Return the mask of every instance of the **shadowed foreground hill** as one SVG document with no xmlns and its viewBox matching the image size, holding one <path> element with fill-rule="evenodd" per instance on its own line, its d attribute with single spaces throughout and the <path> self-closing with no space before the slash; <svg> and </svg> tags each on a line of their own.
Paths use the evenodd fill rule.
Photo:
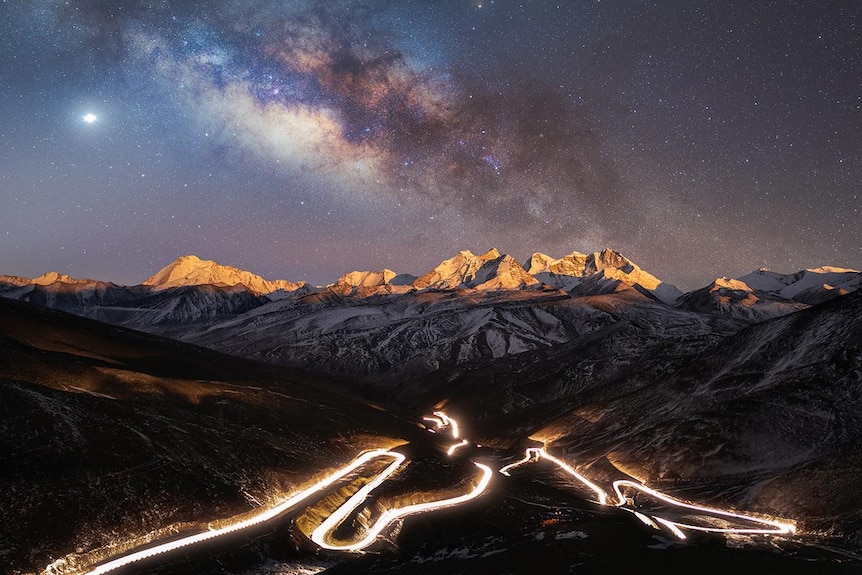
<svg viewBox="0 0 862 575">
<path fill-rule="evenodd" d="M 4 573 L 34 573 L 60 558 L 62 566 L 85 566 L 155 539 L 204 532 L 222 519 L 273 503 L 320 473 L 351 460 L 361 449 L 401 444 L 411 463 L 373 494 L 351 525 L 359 525 L 392 505 L 462 494 L 476 472 L 470 460 L 479 457 L 495 467 L 518 460 L 524 451 L 467 445 L 448 458 L 445 433 L 429 434 L 395 413 L 341 394 L 327 379 L 222 356 L 217 353 L 19 303 L 0 301 L 0 557 Z M 671 533 L 646 526 L 626 511 L 594 504 L 572 482 L 546 466 L 530 465 L 508 477 L 497 474 L 488 492 L 469 504 L 413 518 L 392 527 L 370 554 L 326 554 L 297 533 L 331 512 L 349 492 L 346 487 L 254 534 L 140 566 L 128 571 L 164 575 L 193 573 L 256 574 L 315 572 L 329 566 L 333 573 L 530 573 L 539 555 L 549 571 L 618 572 L 851 573 L 859 564 L 850 553 L 805 545 L 811 539 L 755 539 L 739 550 L 740 540 L 692 533 L 685 542 L 670 542 Z M 651 351 L 637 343 L 655 332 L 641 322 L 621 321 L 618 327 L 558 350 L 558 363 L 548 363 L 548 351 L 508 373 L 508 380 L 532 381 L 538 395 L 511 401 L 512 389 L 500 384 L 492 389 L 476 380 L 446 407 L 462 411 L 465 438 L 484 432 L 500 434 L 493 444 L 512 447 L 529 432 L 543 434 L 574 463 L 601 462 L 588 470 L 594 476 L 609 468 L 603 454 L 630 471 L 637 462 L 663 462 L 680 471 L 678 492 L 703 501 L 727 486 L 722 501 L 751 503 L 750 510 L 772 509 L 768 501 L 742 497 L 753 492 L 751 475 L 728 475 L 716 468 L 694 485 L 670 441 L 656 441 L 648 432 L 668 426 L 669 414 L 653 408 L 667 388 L 657 384 L 649 395 L 632 380 L 627 387 L 608 386 L 608 374 L 641 373 L 672 367 L 667 386 L 685 385 L 680 364 L 685 351 L 709 349 L 715 340 L 708 336 L 670 353 L 671 337 Z M 577 355 L 623 343 L 626 371 L 598 367 L 582 377 L 585 387 L 553 385 L 559 374 L 576 375 Z M 691 435 L 701 450 L 683 453 L 686 459 L 719 446 L 720 437 L 699 436 L 696 429 Z M 822 468 L 821 484 L 834 487 L 834 468 Z M 683 404 L 679 408 L 683 421 L 704 416 Z M 831 458 L 848 451 L 847 443 L 837 442 Z M 635 370 L 644 354 L 653 359 L 640 373 Z M 667 486 L 668 473 L 652 473 Z M 368 478 L 351 478 L 354 490 Z M 725 433 L 736 433 L 730 415 Z"/>
<path fill-rule="evenodd" d="M 362 448 L 394 445 L 415 434 L 417 428 L 385 412 L 337 392 L 323 380 L 230 357 L 199 348 L 12 301 L 0 300 L 0 499 L 0 548 L 4 572 L 35 572 L 66 553 L 84 552 L 174 526 L 200 528 L 198 522 L 228 517 L 271 502 L 319 472 L 352 459 Z"/>
</svg>

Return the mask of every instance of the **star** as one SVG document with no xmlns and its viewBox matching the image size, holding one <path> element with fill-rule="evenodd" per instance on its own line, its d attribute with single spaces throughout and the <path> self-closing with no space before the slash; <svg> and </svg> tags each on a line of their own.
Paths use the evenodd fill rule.
<svg viewBox="0 0 862 575">
<path fill-rule="evenodd" d="M 92 113 L 88 113 L 83 116 L 83 121 L 89 124 L 96 122 L 97 118 L 98 117 L 94 114 Z"/>
</svg>

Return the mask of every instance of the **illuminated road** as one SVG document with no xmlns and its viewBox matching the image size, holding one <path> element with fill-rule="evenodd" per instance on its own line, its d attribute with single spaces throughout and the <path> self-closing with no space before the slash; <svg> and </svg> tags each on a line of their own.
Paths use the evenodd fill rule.
<svg viewBox="0 0 862 575">
<path fill-rule="evenodd" d="M 360 490 L 325 521 L 312 533 L 312 540 L 321 547 L 332 550 L 359 552 L 374 542 L 383 530 L 397 520 L 408 515 L 416 514 L 459 505 L 475 498 L 482 494 L 490 482 L 493 476 L 493 471 L 486 465 L 479 463 L 474 463 L 482 472 L 479 482 L 473 490 L 463 495 L 441 500 L 411 505 L 405 507 L 386 510 L 368 531 L 362 540 L 352 543 L 330 543 L 328 537 L 350 514 L 353 510 L 360 506 L 375 488 L 385 481 L 390 474 L 395 471 L 391 465 L 373 481 Z"/>
<path fill-rule="evenodd" d="M 723 528 L 698 526 L 669 520 L 665 518 L 653 517 L 659 522 L 669 527 L 673 525 L 678 529 L 692 530 L 708 532 L 746 534 L 794 534 L 796 529 L 794 525 L 773 520 L 760 518 L 687 503 L 671 497 L 644 485 L 630 480 L 617 480 L 612 484 L 619 501 L 617 505 L 621 507 L 627 504 L 627 500 L 621 489 L 622 485 L 647 494 L 671 506 L 692 510 L 706 515 L 763 525 L 769 527 L 753 528 Z M 686 537 L 672 528 L 671 531 L 680 538 Z"/>
<path fill-rule="evenodd" d="M 225 526 L 132 552 L 102 563 L 82 573 L 86 575 L 99 575 L 109 573 L 140 561 L 162 555 L 244 530 L 271 520 L 289 511 L 298 509 L 310 499 L 323 495 L 325 490 L 361 467 L 379 458 L 392 459 L 391 463 L 372 480 L 350 498 L 322 523 L 312 534 L 312 540 L 323 548 L 334 550 L 358 552 L 372 544 L 383 531 L 396 520 L 406 516 L 459 505 L 477 497 L 485 491 L 493 476 L 493 472 L 486 464 L 474 463 L 482 472 L 475 487 L 467 493 L 451 498 L 386 510 L 360 541 L 346 544 L 330 543 L 330 535 L 371 493 L 391 476 L 407 460 L 403 454 L 383 449 L 364 452 L 348 464 L 308 488 L 293 495 L 271 508 Z M 457 422 L 442 412 L 435 412 L 436 417 L 424 419 L 434 422 L 438 429 L 449 428 L 454 439 L 460 436 Z M 66 573 L 64 559 L 49 565 L 43 572 L 47 575 Z M 452 455 L 456 449 L 468 445 L 468 441 L 462 440 L 448 448 L 448 454 Z"/>
<path fill-rule="evenodd" d="M 796 530 L 795 525 L 774 520 L 761 518 L 687 503 L 671 497 L 640 483 L 629 480 L 618 480 L 613 482 L 613 488 L 617 499 L 616 506 L 632 513 L 647 525 L 659 529 L 658 525 L 663 525 L 681 540 L 687 538 L 683 530 L 692 530 L 706 532 L 740 534 L 792 535 Z M 753 523 L 764 527 L 750 528 L 724 528 L 695 525 L 674 521 L 667 518 L 638 511 L 629 503 L 622 490 L 623 487 L 631 488 L 649 495 L 670 506 L 693 511 L 707 516 Z M 610 505 L 607 494 L 603 489 L 580 474 L 562 460 L 551 455 L 543 448 L 528 448 L 523 459 L 502 468 L 498 472 L 508 476 L 511 469 L 530 463 L 545 459 L 555 464 L 568 474 L 574 477 L 596 494 L 598 503 L 605 505 Z"/>
<path fill-rule="evenodd" d="M 389 464 L 325 519 L 311 534 L 311 540 L 323 549 L 351 552 L 361 552 L 373 543 L 394 522 L 407 516 L 459 505 L 479 497 L 487 488 L 493 476 L 492 468 L 482 463 L 472 462 L 481 472 L 470 491 L 454 497 L 397 508 L 386 509 L 358 540 L 347 542 L 334 541 L 334 532 L 346 520 L 385 482 L 406 463 L 406 455 L 382 448 L 360 454 L 352 461 L 313 485 L 287 498 L 275 506 L 225 526 L 125 554 L 91 568 L 85 575 L 102 575 L 135 563 L 241 531 L 274 519 L 287 512 L 301 509 L 323 495 L 338 482 L 365 465 L 377 460 L 390 460 Z M 604 489 L 581 474 L 566 462 L 550 454 L 543 448 L 529 448 L 522 459 L 499 469 L 500 473 L 507 476 L 512 469 L 545 459 L 576 479 L 595 495 L 595 501 L 602 505 L 613 505 L 632 513 L 645 524 L 657 529 L 664 527 L 681 539 L 686 539 L 685 530 L 739 534 L 768 534 L 789 535 L 796 531 L 792 524 L 692 504 L 671 497 L 635 481 L 619 480 L 612 482 L 615 503 Z M 749 527 L 716 527 L 681 522 L 634 506 L 623 490 L 635 490 L 655 499 L 668 506 L 721 521 L 738 521 L 753 524 Z M 422 419 L 430 424 L 427 431 L 435 433 L 447 431 L 456 442 L 447 447 L 447 455 L 451 456 L 460 449 L 469 446 L 470 442 L 463 438 L 457 421 L 441 411 Z M 43 574 L 51 575 L 69 572 L 65 562 L 62 558 L 46 568 Z"/>
<path fill-rule="evenodd" d="M 511 469 L 527 463 L 535 462 L 542 458 L 546 459 L 556 464 L 567 473 L 573 476 L 592 490 L 597 496 L 598 502 L 603 505 L 607 505 L 607 494 L 597 485 L 578 473 L 571 467 L 563 461 L 547 453 L 544 448 L 528 448 L 526 452 L 524 459 L 501 468 L 499 472 L 505 475 L 509 475 L 508 471 Z"/>
<path fill-rule="evenodd" d="M 438 430 L 449 428 L 451 434 L 454 439 L 460 439 L 462 440 L 450 446 L 447 451 L 447 455 L 451 456 L 460 448 L 471 444 L 467 439 L 461 439 L 460 434 L 460 430 L 457 421 L 441 411 L 435 411 L 433 417 L 429 416 L 423 417 L 423 420 L 428 421 L 434 424 L 434 429 L 428 428 L 429 431 L 436 432 Z"/>
<path fill-rule="evenodd" d="M 368 498 L 373 491 L 395 472 L 404 460 L 404 455 L 392 454 L 401 457 L 394 461 L 373 480 L 362 488 L 325 520 L 312 534 L 312 541 L 324 549 L 358 552 L 370 545 L 385 529 L 395 521 L 406 516 L 459 505 L 475 498 L 482 494 L 492 479 L 494 473 L 488 466 L 477 462 L 473 464 L 481 470 L 480 479 L 472 491 L 456 497 L 430 502 L 410 505 L 405 507 L 386 510 L 368 531 L 362 540 L 352 543 L 332 543 L 330 536 L 346 518 Z M 460 431 L 457 421 L 441 411 L 436 411 L 433 417 L 422 418 L 434 424 L 434 431 L 448 428 L 454 439 L 460 439 Z M 448 448 L 447 455 L 452 456 L 457 449 L 469 445 L 469 440 L 463 439 Z"/>
<path fill-rule="evenodd" d="M 290 510 L 298 508 L 299 504 L 312 497 L 322 494 L 323 490 L 340 480 L 363 465 L 379 457 L 390 456 L 404 456 L 382 449 L 363 453 L 347 465 L 308 488 L 286 499 L 276 506 L 245 519 L 220 528 L 211 530 L 127 554 L 101 564 L 86 572 L 86 575 L 99 575 L 111 572 L 133 563 L 197 544 L 243 530 L 273 519 Z M 52 564 L 46 568 L 45 573 L 49 574 L 61 571 Z"/>
<path fill-rule="evenodd" d="M 437 411 L 433 413 L 440 418 L 443 427 L 448 426 L 450 427 L 453 438 L 460 439 L 460 432 L 459 427 L 457 421 L 456 421 L 441 411 Z"/>
</svg>

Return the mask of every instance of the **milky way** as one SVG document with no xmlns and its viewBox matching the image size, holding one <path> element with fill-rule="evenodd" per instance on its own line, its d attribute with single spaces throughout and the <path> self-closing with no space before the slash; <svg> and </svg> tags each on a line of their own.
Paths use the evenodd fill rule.
<svg viewBox="0 0 862 575">
<path fill-rule="evenodd" d="M 421 273 L 461 248 L 482 251 L 494 245 L 522 260 L 534 250 L 556 255 L 611 246 L 662 278 L 693 289 L 719 275 L 738 275 L 764 265 L 785 271 L 825 264 L 862 268 L 860 200 L 862 105 L 858 2 L 693 2 L 671 7 L 620 2 L 388 1 L 228 1 L 224 2 L 80 0 L 0 3 L 0 43 L 6 56 L 0 66 L 0 198 L 3 202 L 0 272 L 36 276 L 50 269 L 133 284 L 181 254 L 193 253 L 270 276 L 325 284 L 353 267 Z"/>
</svg>

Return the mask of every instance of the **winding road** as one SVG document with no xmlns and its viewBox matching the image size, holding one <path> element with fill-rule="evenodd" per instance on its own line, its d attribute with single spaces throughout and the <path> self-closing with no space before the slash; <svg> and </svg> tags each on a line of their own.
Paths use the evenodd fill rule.
<svg viewBox="0 0 862 575">
<path fill-rule="evenodd" d="M 489 486 L 494 475 L 493 470 L 484 463 L 472 461 L 480 472 L 471 490 L 458 496 L 385 510 L 355 541 L 344 542 L 335 539 L 334 533 L 372 494 L 408 461 L 404 454 L 385 449 L 374 449 L 360 454 L 353 460 L 307 488 L 292 495 L 275 506 L 220 527 L 171 541 L 132 551 L 89 568 L 83 575 L 103 575 L 143 560 L 163 555 L 166 562 L 175 551 L 231 534 L 277 519 L 289 512 L 303 509 L 335 488 L 360 468 L 378 460 L 390 460 L 389 464 L 330 514 L 311 534 L 310 538 L 317 546 L 328 550 L 359 553 L 374 543 L 393 522 L 408 516 L 463 504 L 482 495 Z M 688 503 L 669 496 L 636 481 L 618 480 L 612 483 L 614 499 L 599 485 L 578 472 L 567 462 L 550 454 L 543 448 L 527 448 L 523 458 L 499 469 L 499 473 L 509 477 L 510 470 L 545 459 L 592 491 L 598 504 L 611 505 L 632 513 L 645 524 L 657 529 L 664 527 L 680 539 L 686 539 L 686 530 L 711 532 L 745 534 L 788 535 L 795 533 L 795 526 L 788 523 Z M 430 424 L 425 427 L 432 433 L 448 432 L 454 442 L 446 450 L 449 457 L 472 442 L 462 437 L 458 422 L 441 410 L 422 419 Z M 683 510 L 686 515 L 704 518 L 704 524 L 676 521 L 666 515 L 638 508 L 625 492 L 631 490 L 643 493 L 671 509 Z M 46 567 L 43 575 L 65 575 L 72 572 L 64 558 Z M 749 525 L 745 527 L 716 527 L 706 523 L 710 521 L 741 522 Z"/>
<path fill-rule="evenodd" d="M 405 463 L 406 457 L 400 453 L 384 449 L 377 449 L 362 453 L 352 461 L 311 486 L 291 496 L 275 506 L 225 526 L 127 553 L 97 565 L 82 573 L 86 575 L 100 575 L 109 573 L 143 560 L 164 555 L 166 562 L 172 552 L 244 530 L 278 518 L 290 511 L 298 510 L 315 499 L 324 495 L 331 488 L 361 467 L 378 459 L 391 459 L 391 463 L 331 514 L 312 534 L 311 539 L 322 548 L 341 551 L 360 552 L 373 543 L 388 526 L 403 517 L 459 505 L 476 498 L 486 490 L 493 476 L 493 470 L 485 464 L 474 462 L 480 473 L 477 483 L 469 492 L 455 497 L 386 510 L 358 541 L 347 543 L 335 542 L 332 535 L 335 529 L 381 485 Z M 469 445 L 468 441 L 461 438 L 457 422 L 442 412 L 435 412 L 435 417 L 425 419 L 433 422 L 438 430 L 448 429 L 454 439 L 461 439 L 447 449 L 451 456 L 457 448 Z M 59 575 L 69 573 L 65 559 L 61 559 L 46 567 L 43 573 L 47 575 Z"/>
<path fill-rule="evenodd" d="M 615 506 L 633 513 L 645 524 L 657 529 L 662 525 L 680 539 L 686 539 L 685 530 L 719 533 L 744 534 L 793 535 L 796 530 L 795 525 L 773 519 L 762 518 L 688 503 L 664 494 L 641 483 L 629 480 L 616 480 L 612 484 L 616 499 Z M 715 527 L 707 525 L 695 525 L 672 520 L 654 513 L 638 511 L 623 492 L 623 488 L 633 489 L 646 494 L 660 501 L 670 507 L 693 512 L 706 518 L 755 524 L 761 527 Z M 611 505 L 608 494 L 602 488 L 579 473 L 564 461 L 551 455 L 543 448 L 527 448 L 524 458 L 500 469 L 499 472 L 508 476 L 510 470 L 523 465 L 545 459 L 557 465 L 561 470 L 574 477 L 596 494 L 597 502 L 603 505 Z"/>
</svg>

